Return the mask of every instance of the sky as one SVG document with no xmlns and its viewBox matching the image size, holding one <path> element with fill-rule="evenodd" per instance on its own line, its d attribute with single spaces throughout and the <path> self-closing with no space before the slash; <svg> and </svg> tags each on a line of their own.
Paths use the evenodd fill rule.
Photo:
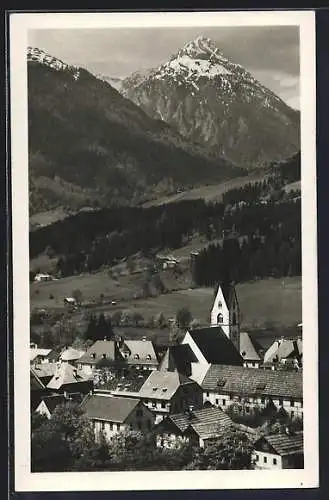
<svg viewBox="0 0 329 500">
<path fill-rule="evenodd" d="M 64 29 L 30 30 L 28 38 L 28 45 L 42 49 L 66 63 L 84 67 L 93 73 L 114 77 L 125 77 L 134 72 L 153 68 L 165 62 L 185 44 L 199 35 L 207 36 L 212 39 L 223 54 L 234 62 L 240 64 L 265 86 L 274 92 L 293 108 L 299 109 L 299 32 L 297 26 L 262 26 L 236 27 L 218 27 L 150 28 L 136 28 L 82 29 Z"/>
</svg>

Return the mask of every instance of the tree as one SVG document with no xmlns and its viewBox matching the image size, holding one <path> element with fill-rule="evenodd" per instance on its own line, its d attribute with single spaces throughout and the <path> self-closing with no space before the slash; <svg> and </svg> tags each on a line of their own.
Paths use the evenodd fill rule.
<svg viewBox="0 0 329 500">
<path fill-rule="evenodd" d="M 217 440 L 203 448 L 198 449 L 190 464 L 185 468 L 187 469 L 224 470 L 232 469 L 236 470 L 251 469 L 251 455 L 253 450 L 253 446 L 246 433 L 245 433 L 233 427 L 228 430 Z"/>
<path fill-rule="evenodd" d="M 190 311 L 187 307 L 182 307 L 184 308 L 179 309 L 176 314 L 176 320 L 178 325 L 180 329 L 186 328 L 188 327 L 192 319 L 192 315 Z"/>
</svg>

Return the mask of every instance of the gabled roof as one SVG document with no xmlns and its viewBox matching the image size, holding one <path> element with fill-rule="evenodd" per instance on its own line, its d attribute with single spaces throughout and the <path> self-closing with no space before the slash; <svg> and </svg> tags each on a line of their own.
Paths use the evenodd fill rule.
<svg viewBox="0 0 329 500">
<path fill-rule="evenodd" d="M 302 370 L 298 371 L 275 371 L 241 367 L 237 366 L 211 365 L 208 370 L 201 384 L 202 388 L 207 391 L 212 391 L 237 394 L 240 395 L 254 395 L 256 394 L 270 397 L 272 396 L 294 398 L 299 399 L 303 399 L 303 383 Z"/>
<path fill-rule="evenodd" d="M 69 347 L 69 348 L 62 352 L 60 356 L 60 359 L 63 361 L 74 361 L 80 359 L 85 353 L 85 351 L 78 350 L 71 347 Z"/>
<path fill-rule="evenodd" d="M 189 344 L 180 344 L 178 345 L 170 346 L 167 350 L 163 359 L 159 367 L 159 371 L 177 371 L 187 376 L 191 376 L 191 363 L 198 361 Z"/>
<path fill-rule="evenodd" d="M 102 340 L 98 340 L 91 346 L 81 358 L 79 358 L 79 363 L 86 364 L 96 364 L 102 359 L 104 354 L 106 355 L 106 359 L 113 361 L 115 360 L 115 342 L 113 341 Z"/>
<path fill-rule="evenodd" d="M 266 352 L 264 356 L 264 363 L 271 363 L 275 361 L 279 361 L 283 359 L 296 356 L 297 357 L 302 356 L 302 342 L 300 339 L 296 340 L 290 339 L 281 339 L 275 341 Z"/>
<path fill-rule="evenodd" d="M 219 408 L 204 408 L 200 409 L 192 410 L 191 414 L 187 412 L 168 416 L 168 418 L 182 433 L 190 426 L 199 433 L 208 433 L 216 431 L 220 428 L 232 425 L 232 421 L 230 417 Z"/>
<path fill-rule="evenodd" d="M 140 400 L 126 397 L 106 396 L 94 394 L 86 398 L 83 402 L 81 406 L 89 419 L 107 421 L 111 422 L 124 423 L 133 410 L 140 404 Z"/>
<path fill-rule="evenodd" d="M 48 379 L 53 376 L 57 369 L 57 364 L 55 363 L 40 363 L 36 365 L 32 365 L 30 368 L 32 373 L 34 373 L 42 382 L 44 379 Z"/>
<path fill-rule="evenodd" d="M 278 455 L 284 456 L 298 454 L 303 452 L 303 432 L 298 432 L 294 434 L 290 434 L 282 433 L 269 435 L 261 437 L 258 441 L 256 441 L 254 446 L 256 450 L 257 448 L 264 440 L 268 442 L 272 448 L 276 451 Z"/>
<path fill-rule="evenodd" d="M 67 401 L 64 395 L 51 395 L 49 396 L 45 396 L 42 400 L 40 404 L 43 402 L 46 406 L 51 414 L 57 406 L 63 404 Z"/>
<path fill-rule="evenodd" d="M 30 348 L 30 361 L 32 361 L 39 356 L 42 357 L 48 357 L 52 350 L 52 349 L 33 348 Z"/>
<path fill-rule="evenodd" d="M 260 361 L 260 357 L 257 352 L 255 348 L 255 346 L 251 338 L 247 332 L 241 332 L 240 335 L 240 353 L 243 359 L 245 360 L 256 361 Z"/>
<path fill-rule="evenodd" d="M 30 387 L 31 391 L 37 391 L 45 389 L 45 386 L 42 382 L 38 376 L 32 368 L 30 368 Z"/>
<path fill-rule="evenodd" d="M 239 365 L 243 365 L 243 360 L 239 353 L 229 338 L 225 334 L 220 326 L 208 327 L 192 330 L 188 332 L 204 356 L 208 363 L 214 364 Z"/>
<path fill-rule="evenodd" d="M 155 352 L 153 342 L 149 340 L 124 340 L 124 345 L 129 351 L 129 356 L 127 359 L 128 364 L 149 364 L 151 365 L 158 364 L 158 360 Z M 138 356 L 137 360 L 134 356 Z"/>
<path fill-rule="evenodd" d="M 64 363 L 59 365 L 57 369 L 49 383 L 47 384 L 47 388 L 52 389 L 58 390 L 65 385 L 88 381 L 89 379 L 85 377 L 82 373 L 79 373 L 77 369 L 69 364 Z"/>
<path fill-rule="evenodd" d="M 157 399 L 170 400 L 176 392 L 181 385 L 197 384 L 195 382 L 184 375 L 180 374 L 177 372 L 153 371 L 149 376 L 141 388 L 139 394 L 141 398 L 152 398 Z"/>
</svg>

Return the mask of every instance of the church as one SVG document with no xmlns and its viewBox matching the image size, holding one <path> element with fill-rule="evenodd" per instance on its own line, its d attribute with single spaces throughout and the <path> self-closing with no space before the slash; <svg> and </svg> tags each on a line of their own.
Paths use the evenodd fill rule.
<svg viewBox="0 0 329 500">
<path fill-rule="evenodd" d="M 210 316 L 210 323 L 211 327 L 221 327 L 226 336 L 229 338 L 236 349 L 240 354 L 244 361 L 244 366 L 249 367 L 259 367 L 261 360 L 257 347 L 247 332 L 241 332 L 241 314 L 234 282 L 221 282 L 216 288 L 214 296 L 214 301 Z"/>
</svg>

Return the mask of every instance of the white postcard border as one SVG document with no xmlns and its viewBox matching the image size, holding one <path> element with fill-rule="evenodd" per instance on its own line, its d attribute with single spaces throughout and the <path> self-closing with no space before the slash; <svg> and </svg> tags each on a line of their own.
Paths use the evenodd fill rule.
<svg viewBox="0 0 329 500">
<path fill-rule="evenodd" d="M 77 491 L 211 489 L 307 488 L 318 486 L 318 350 L 317 276 L 316 158 L 315 109 L 315 13 L 311 11 L 272 11 L 258 12 L 247 11 L 243 12 L 107 13 L 46 13 L 10 14 L 11 173 L 12 177 L 13 294 L 14 383 L 15 491 Z M 30 385 L 29 358 L 29 276 L 28 169 L 27 108 L 27 71 L 26 58 L 27 34 L 29 29 L 71 28 L 105 28 L 173 26 L 258 26 L 273 25 L 300 26 L 301 147 L 302 155 L 302 276 L 304 377 L 304 444 L 305 466 L 303 470 L 260 471 L 173 471 L 150 472 L 30 473 L 30 427 L 29 404 Z"/>
</svg>

